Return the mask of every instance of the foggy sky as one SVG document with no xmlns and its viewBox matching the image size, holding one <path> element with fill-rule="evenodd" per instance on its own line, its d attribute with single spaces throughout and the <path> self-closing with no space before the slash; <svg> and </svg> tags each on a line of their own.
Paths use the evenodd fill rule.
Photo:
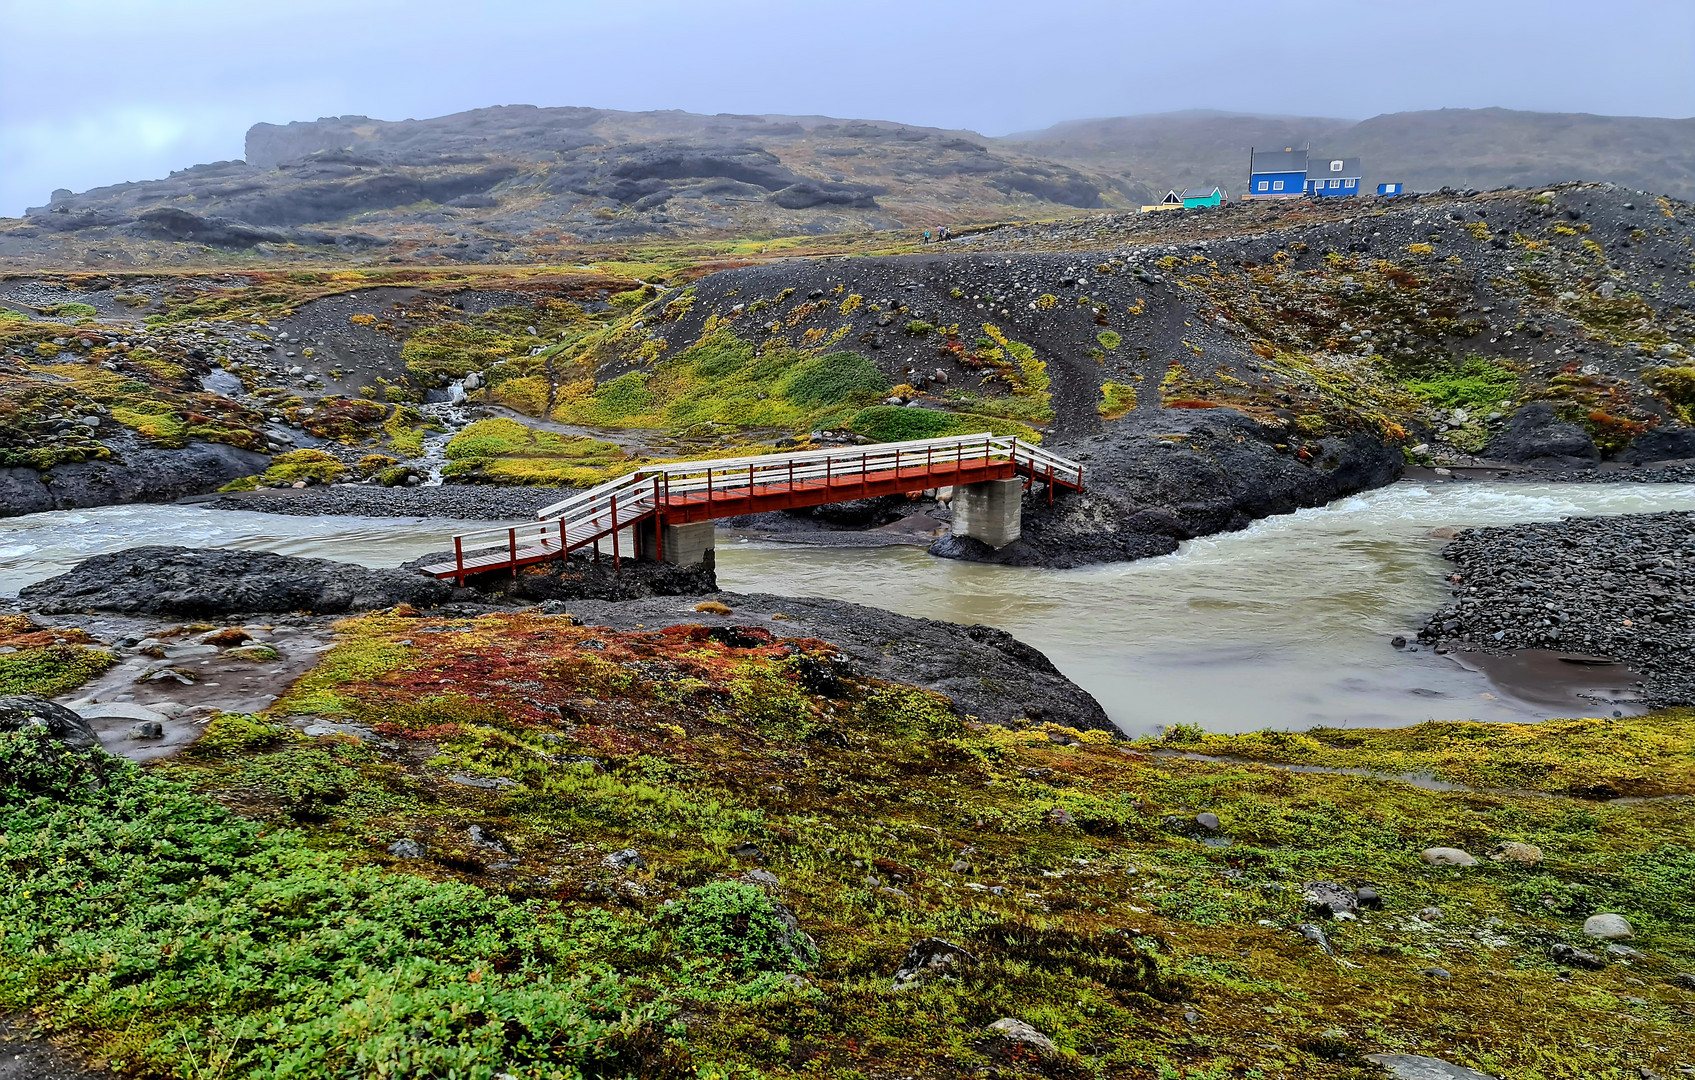
<svg viewBox="0 0 1695 1080">
<path fill-rule="evenodd" d="M 46 203 L 50 191 L 156 178 L 193 163 L 241 157 L 247 127 L 351 113 L 398 121 L 500 104 L 833 115 L 1007 134 L 1071 119 L 1199 108 L 1361 119 L 1384 112 L 1447 107 L 1483 107 L 1677 117 L 1695 116 L 1695 0 L 1463 0 L 1372 0 L 1338 11 L 1313 3 L 1102 2 L 1098 0 L 838 3 L 639 0 L 499 0 L 0 0 L 0 217 Z"/>
</svg>

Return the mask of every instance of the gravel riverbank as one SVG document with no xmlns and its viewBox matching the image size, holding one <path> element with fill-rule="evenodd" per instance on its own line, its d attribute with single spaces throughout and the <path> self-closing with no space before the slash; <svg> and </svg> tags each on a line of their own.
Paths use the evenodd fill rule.
<svg viewBox="0 0 1695 1080">
<path fill-rule="evenodd" d="M 1562 650 L 1625 661 L 1644 675 L 1643 698 L 1653 706 L 1695 703 L 1695 556 L 1695 513 L 1667 512 L 1474 529 L 1460 533 L 1442 553 L 1458 567 L 1453 577 L 1455 601 L 1435 612 L 1418 636 L 1445 647 L 1499 653 L 1522 649 Z"/>
<path fill-rule="evenodd" d="M 394 488 L 360 485 L 338 485 L 256 492 L 233 493 L 193 501 L 200 506 L 212 509 L 252 511 L 310 517 L 333 515 L 376 517 L 424 517 L 493 520 L 532 518 L 538 510 L 576 493 L 575 489 L 548 487 L 507 487 L 455 484 L 429 487 Z"/>
</svg>

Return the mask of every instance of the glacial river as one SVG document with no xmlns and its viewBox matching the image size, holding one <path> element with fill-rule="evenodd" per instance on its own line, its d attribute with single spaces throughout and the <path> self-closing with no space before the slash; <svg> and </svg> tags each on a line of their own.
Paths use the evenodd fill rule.
<svg viewBox="0 0 1695 1080">
<path fill-rule="evenodd" d="M 719 580 L 724 589 L 837 598 L 922 617 L 997 625 L 1044 651 L 1063 672 L 1093 693 L 1124 731 L 1140 735 L 1179 721 L 1221 731 L 1332 726 L 1393 726 L 1437 719 L 1525 720 L 1594 712 L 1599 707 L 1506 689 L 1450 657 L 1390 647 L 1395 634 L 1411 639 L 1425 616 L 1448 599 L 1445 563 L 1432 528 L 1695 508 L 1695 485 L 1617 484 L 1402 484 L 1258 523 L 1243 531 L 1187 543 L 1174 555 L 1132 563 L 1064 571 L 1003 568 L 934 559 L 918 548 L 818 548 L 720 535 Z M 125 506 L 0 519 L 0 596 L 62 571 L 88 555 L 143 543 L 251 548 L 390 566 L 444 546 L 443 537 L 485 524 L 426 519 L 306 518 L 180 506 Z"/>
</svg>

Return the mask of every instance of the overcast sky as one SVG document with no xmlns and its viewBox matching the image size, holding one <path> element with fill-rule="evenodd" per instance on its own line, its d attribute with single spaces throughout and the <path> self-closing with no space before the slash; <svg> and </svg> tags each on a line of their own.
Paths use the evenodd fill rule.
<svg viewBox="0 0 1695 1080">
<path fill-rule="evenodd" d="M 50 192 L 159 177 L 193 163 L 241 157 L 248 126 L 354 113 L 398 121 L 499 104 L 806 114 L 895 120 L 999 135 L 1071 119 L 1199 108 L 1356 118 L 1419 108 L 1501 106 L 1520 109 L 1679 117 L 1695 116 L 1695 0 L 1377 0 L 1338 7 L 1308 2 L 1196 3 L 1191 0 L 973 0 L 828 3 L 751 0 L 487 0 L 0 0 L 0 217 L 45 203 Z"/>
</svg>

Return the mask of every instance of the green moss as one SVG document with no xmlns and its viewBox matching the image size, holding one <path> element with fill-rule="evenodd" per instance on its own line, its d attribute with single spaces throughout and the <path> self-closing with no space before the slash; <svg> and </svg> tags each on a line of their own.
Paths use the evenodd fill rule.
<svg viewBox="0 0 1695 1080">
<path fill-rule="evenodd" d="M 1644 372 L 1644 380 L 1662 396 L 1685 424 L 1695 424 L 1695 367 L 1662 367 L 1650 369 Z"/>
<path fill-rule="evenodd" d="M 1457 368 L 1408 382 L 1406 387 L 1422 400 L 1444 408 L 1462 407 L 1473 408 L 1497 404 L 1516 395 L 1519 387 L 1519 376 L 1506 366 L 1473 354 L 1464 360 Z"/>
<path fill-rule="evenodd" d="M 333 483 L 345 479 L 348 469 L 338 458 L 326 452 L 314 449 L 300 449 L 276 455 L 261 479 L 263 483 L 274 486 L 293 483 L 310 477 L 326 483 Z"/>
<path fill-rule="evenodd" d="M 1115 350 L 1120 347 L 1122 340 L 1121 335 L 1111 330 L 1102 330 L 1096 336 L 1098 341 L 1103 348 L 1109 351 Z"/>
<path fill-rule="evenodd" d="M 759 348 L 720 328 L 687 349 L 658 361 L 651 371 L 632 371 L 597 387 L 588 381 L 566 388 L 554 410 L 554 418 L 563 422 L 605 427 L 664 428 L 682 431 L 703 424 L 804 430 L 843 425 L 860 404 L 868 404 L 887 389 L 887 382 L 868 361 L 852 353 L 817 354 L 784 346 Z"/>
<path fill-rule="evenodd" d="M 444 474 L 452 476 L 474 476 L 497 483 L 590 486 L 626 472 L 633 465 L 623 451 L 614 444 L 586 437 L 568 436 L 530 428 L 510 419 L 494 418 L 477 421 L 458 432 L 447 445 L 446 454 L 449 462 Z"/>
<path fill-rule="evenodd" d="M 1401 730 L 1317 729 L 1305 733 L 1263 732 L 1231 736 L 1206 734 L 1195 728 L 1172 729 L 1165 742 L 1215 754 L 1278 762 L 1369 768 L 1391 774 L 1426 773 L 1454 782 L 1492 788 L 1515 788 L 1578 794 L 1610 789 L 1629 794 L 1695 793 L 1695 710 L 1672 710 L 1644 717 L 1559 720 L 1535 724 L 1429 723 Z"/>
<path fill-rule="evenodd" d="M 896 406 L 875 406 L 856 413 L 849 427 L 856 433 L 881 442 L 891 442 L 988 432 L 1000 436 L 1013 436 L 1032 442 L 1040 442 L 1040 436 L 1034 429 L 1020 423 L 986 415 Z"/>
<path fill-rule="evenodd" d="M 105 650 L 85 648 L 74 645 L 53 645 L 45 647 L 23 648 L 14 653 L 0 655 L 0 695 L 25 694 L 53 697 L 74 689 L 106 670 L 118 661 L 116 655 Z"/>
<path fill-rule="evenodd" d="M 0 1001 L 7 1009 L 30 1008 L 50 1029 L 82 1033 L 86 1045 L 127 1072 L 251 1077 L 417 1075 L 491 1076 L 494 1065 L 538 1076 L 604 1069 L 661 1011 L 637 1003 L 609 967 L 579 964 L 573 957 L 593 939 L 549 906 L 516 903 L 472 886 L 347 867 L 342 853 L 316 850 L 306 836 L 241 820 L 177 782 L 104 758 L 104 782 L 87 785 L 81 760 L 67 755 L 42 768 L 34 735 L 0 734 L 0 775 L 12 780 L 0 805 L 0 827 L 11 843 L 0 855 L 3 878 Z M 50 843 L 60 857 L 42 862 L 26 852 Z"/>
<path fill-rule="evenodd" d="M 1137 393 L 1134 386 L 1106 380 L 1101 386 L 1102 396 L 1096 407 L 1097 413 L 1105 419 L 1116 419 L 1135 409 L 1137 404 Z"/>
</svg>

